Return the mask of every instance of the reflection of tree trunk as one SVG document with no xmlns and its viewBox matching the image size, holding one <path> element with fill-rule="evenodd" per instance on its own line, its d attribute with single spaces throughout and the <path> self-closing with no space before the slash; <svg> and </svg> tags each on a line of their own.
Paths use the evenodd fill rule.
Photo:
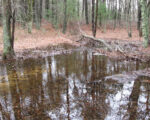
<svg viewBox="0 0 150 120">
<path fill-rule="evenodd" d="M 139 61 L 136 61 L 136 71 L 139 70 Z"/>
<path fill-rule="evenodd" d="M 70 120 L 70 105 L 69 92 L 69 80 L 67 83 L 66 93 L 67 101 L 67 110 L 68 116 L 68 120 Z"/>
<path fill-rule="evenodd" d="M 137 80 L 135 80 L 131 95 L 130 94 L 129 100 L 130 98 L 130 101 L 128 105 L 128 112 L 130 115 L 129 120 L 136 120 L 137 109 L 138 105 L 138 101 L 140 93 L 140 89 L 141 83 L 138 78 Z"/>
<path fill-rule="evenodd" d="M 50 68 L 49 66 L 48 78 L 48 82 L 46 86 L 48 87 L 48 93 L 49 99 L 49 103 L 53 105 L 53 109 L 57 107 L 58 107 L 58 105 L 62 102 L 61 99 L 61 93 L 62 87 L 63 87 L 61 83 L 58 83 L 60 78 L 59 73 L 59 69 L 58 64 L 56 68 L 55 67 L 57 74 L 56 72 L 55 77 L 52 73 L 52 68 L 53 70 L 52 66 Z M 51 65 L 53 64 L 54 61 L 55 63 L 55 59 L 52 59 L 52 58 L 48 60 Z"/>
<path fill-rule="evenodd" d="M 45 115 L 43 114 L 45 113 L 44 109 L 45 111 L 44 106 L 44 101 L 45 99 L 44 94 L 44 90 L 45 90 L 43 86 L 43 82 L 42 73 L 40 75 L 41 80 L 38 82 L 40 83 L 39 86 L 39 91 L 40 101 L 39 98 L 37 102 L 38 106 L 38 110 L 37 108 L 38 114 L 38 119 L 43 119 Z M 42 72 L 42 67 L 41 70 Z"/>
<path fill-rule="evenodd" d="M 99 62 L 100 66 L 98 66 L 102 69 L 99 70 L 99 75 L 98 73 L 99 76 L 97 77 L 102 78 L 107 75 L 107 58 L 104 58 L 99 61 L 100 63 Z"/>
<path fill-rule="evenodd" d="M 21 94 L 21 90 L 19 86 L 18 80 L 19 80 L 17 76 L 17 72 L 15 71 L 13 71 L 9 72 L 10 68 L 9 70 L 9 66 L 5 66 L 7 67 L 8 75 L 8 80 L 10 89 L 10 93 L 12 98 L 12 107 L 14 108 L 12 108 L 14 112 L 14 117 L 15 115 L 16 120 L 18 120 L 22 119 L 22 117 L 21 110 L 22 112 L 20 97 L 21 99 L 21 95 L 19 94 Z M 12 76 L 9 75 L 13 75 L 17 77 L 16 79 L 12 79 Z"/>
<path fill-rule="evenodd" d="M 10 120 L 11 119 L 10 116 L 10 114 L 9 116 L 6 110 L 5 112 L 5 108 L 3 108 L 1 102 L 0 104 L 0 111 L 1 115 L 0 116 L 2 119 L 3 120 Z M 5 107 L 8 107 L 7 102 L 5 102 L 6 106 Z M 6 97 L 3 98 L 6 99 Z"/>
<path fill-rule="evenodd" d="M 50 67 L 49 76 L 48 86 L 49 88 L 49 95 L 51 99 L 50 98 L 50 103 L 53 104 L 55 103 L 55 100 L 54 93 L 55 95 L 54 91 L 55 91 L 54 87 L 55 85 L 52 73 L 52 67 Z M 51 58 L 49 62 L 51 63 L 51 66 L 53 61 Z"/>
<path fill-rule="evenodd" d="M 91 69 L 92 69 L 91 81 L 94 81 L 95 79 L 96 70 L 95 69 L 95 57 L 96 56 L 92 55 L 92 65 Z"/>
<path fill-rule="evenodd" d="M 149 108 L 150 95 L 150 90 L 149 92 L 150 88 L 150 84 L 148 82 L 147 84 L 147 91 L 148 91 L 147 95 L 146 108 L 147 112 L 146 113 L 148 114 L 150 109 Z"/>
<path fill-rule="evenodd" d="M 65 68 L 65 75 L 67 79 L 67 85 L 66 90 L 66 94 L 67 104 L 66 102 L 67 106 L 68 120 L 70 120 L 70 105 L 69 92 L 69 82 L 68 77 L 69 75 L 68 66 L 69 68 L 68 64 L 69 60 L 68 62 L 68 57 L 66 55 Z"/>
<path fill-rule="evenodd" d="M 44 108 L 45 105 L 44 104 L 45 97 L 44 97 L 44 88 L 43 89 L 42 82 L 41 82 L 41 85 L 40 85 L 40 98 L 41 98 L 41 101 L 40 100 L 38 101 L 38 111 L 39 113 L 38 113 L 38 119 L 41 119 L 44 118 L 45 115 L 45 109 Z M 41 80 L 42 81 L 42 80 Z"/>
<path fill-rule="evenodd" d="M 85 51 L 84 54 L 84 58 L 83 67 L 84 71 L 83 72 L 85 79 L 86 82 L 87 80 L 87 75 L 88 71 L 87 58 L 87 51 Z"/>
</svg>

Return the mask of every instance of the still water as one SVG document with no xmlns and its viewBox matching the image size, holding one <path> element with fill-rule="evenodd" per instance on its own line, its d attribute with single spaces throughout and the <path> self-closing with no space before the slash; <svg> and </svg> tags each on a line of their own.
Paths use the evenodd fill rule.
<svg viewBox="0 0 150 120">
<path fill-rule="evenodd" d="M 122 82 L 117 81 L 113 80 L 107 80 L 103 79 L 104 77 L 126 72 L 147 68 L 149 65 L 136 62 L 126 61 L 123 62 L 112 60 L 104 56 L 97 56 L 92 53 L 85 50 L 79 50 L 81 51 L 76 51 L 70 54 L 66 54 L 56 55 L 50 57 L 46 57 L 35 59 L 20 60 L 13 62 L 0 64 L 0 120 L 137 120 L 150 120 L 150 86 L 149 82 L 140 82 L 140 80 L 134 80 Z M 94 83 L 91 81 L 99 81 Z M 138 79 L 144 79 L 143 77 Z"/>
</svg>

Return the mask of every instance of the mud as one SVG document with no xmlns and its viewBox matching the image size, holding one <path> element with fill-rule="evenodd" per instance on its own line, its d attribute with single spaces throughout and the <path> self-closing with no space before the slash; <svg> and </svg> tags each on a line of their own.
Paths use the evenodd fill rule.
<svg viewBox="0 0 150 120">
<path fill-rule="evenodd" d="M 121 52 L 117 50 L 115 50 L 116 48 L 112 51 L 110 51 L 101 43 L 90 39 L 86 39 L 81 37 L 77 42 L 81 43 L 80 44 L 80 46 L 85 46 L 94 50 L 95 50 L 95 54 L 102 54 L 114 59 L 119 60 L 129 60 L 133 61 L 148 62 L 150 61 L 150 52 L 149 48 L 146 48 L 146 49 L 142 47 L 142 42 L 138 41 L 139 42 L 132 41 L 118 40 L 108 39 L 110 40 L 106 39 L 105 38 L 106 43 L 111 46 L 113 47 L 114 46 L 119 46 L 119 47 L 121 50 Z"/>
</svg>

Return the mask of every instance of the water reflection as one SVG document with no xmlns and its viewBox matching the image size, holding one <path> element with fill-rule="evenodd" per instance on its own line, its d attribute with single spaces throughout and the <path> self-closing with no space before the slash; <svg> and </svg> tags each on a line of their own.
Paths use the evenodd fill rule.
<svg viewBox="0 0 150 120">
<path fill-rule="evenodd" d="M 148 64 L 142 64 L 137 62 L 133 62 L 125 61 L 123 62 L 111 60 L 104 56 L 94 56 L 93 52 L 83 51 L 77 52 L 71 54 L 65 55 L 60 55 L 37 59 L 39 60 L 30 59 L 23 61 L 18 61 L 10 63 L 4 64 L 0 64 L 0 119 L 3 120 L 57 120 L 66 120 L 64 119 L 73 120 L 119 120 L 128 119 L 132 120 L 139 119 L 144 119 L 148 120 L 150 117 L 150 111 L 149 113 L 150 105 L 150 86 L 149 82 L 141 82 L 141 80 L 150 80 L 149 78 L 140 77 L 136 80 L 133 80 L 124 82 L 120 82 L 112 80 L 108 80 L 102 79 L 106 76 L 121 73 L 125 71 L 127 72 L 141 69 L 145 68 L 149 66 Z"/>
</svg>

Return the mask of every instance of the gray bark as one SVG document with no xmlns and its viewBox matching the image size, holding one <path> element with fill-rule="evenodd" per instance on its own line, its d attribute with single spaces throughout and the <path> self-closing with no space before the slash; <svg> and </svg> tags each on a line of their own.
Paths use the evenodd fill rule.
<svg viewBox="0 0 150 120">
<path fill-rule="evenodd" d="M 148 15 L 147 4 L 146 0 L 140 0 L 141 5 L 142 19 L 142 30 L 144 41 L 143 43 L 144 47 L 148 47 L 149 41 L 149 26 L 148 22 L 149 24 L 148 19 Z"/>
<path fill-rule="evenodd" d="M 14 51 L 13 46 L 14 42 L 13 44 L 14 36 L 14 28 L 15 30 L 14 26 L 15 28 L 14 23 L 15 25 L 14 21 L 11 27 L 11 23 L 12 15 L 11 5 L 11 1 L 9 0 L 4 0 L 2 1 L 3 3 L 3 47 L 4 45 L 3 52 L 3 59 L 5 59 L 12 58 L 14 55 Z"/>
</svg>

